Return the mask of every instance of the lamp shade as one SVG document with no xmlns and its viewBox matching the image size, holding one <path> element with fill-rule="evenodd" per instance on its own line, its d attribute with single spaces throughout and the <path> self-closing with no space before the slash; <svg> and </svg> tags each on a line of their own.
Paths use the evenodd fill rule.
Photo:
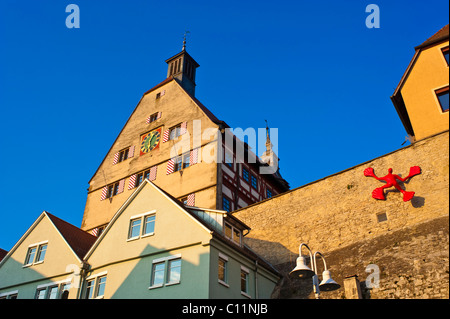
<svg viewBox="0 0 450 319">
<path fill-rule="evenodd" d="M 307 265 L 305 256 L 301 256 L 297 258 L 296 262 L 296 266 L 290 273 L 290 275 L 296 275 L 302 278 L 307 279 L 305 278 L 310 278 L 315 275 L 314 271 L 312 271 Z"/>
<path fill-rule="evenodd" d="M 323 279 L 320 283 L 319 286 L 320 290 L 325 291 L 331 291 L 336 290 L 340 288 L 340 285 L 331 278 L 331 274 L 329 270 L 325 270 L 323 273 Z"/>
</svg>

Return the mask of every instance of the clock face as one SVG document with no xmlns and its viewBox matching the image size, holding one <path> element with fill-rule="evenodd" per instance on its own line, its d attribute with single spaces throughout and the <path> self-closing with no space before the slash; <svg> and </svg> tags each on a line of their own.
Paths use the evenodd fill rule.
<svg viewBox="0 0 450 319">
<path fill-rule="evenodd" d="M 160 129 L 159 129 L 143 135 L 141 139 L 140 151 L 141 155 L 149 152 L 154 149 L 158 147 L 159 145 L 161 134 Z"/>
</svg>

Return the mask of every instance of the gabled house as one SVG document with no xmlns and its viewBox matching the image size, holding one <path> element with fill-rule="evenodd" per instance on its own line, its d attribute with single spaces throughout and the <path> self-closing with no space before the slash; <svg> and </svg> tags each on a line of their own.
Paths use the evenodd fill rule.
<svg viewBox="0 0 450 319">
<path fill-rule="evenodd" d="M 446 25 L 432 36 L 415 48 L 415 53 L 391 98 L 394 105 L 411 142 L 417 141 L 436 134 L 440 133 L 449 129 L 449 25 Z"/>
<path fill-rule="evenodd" d="M 84 256 L 97 238 L 49 213 L 44 211 L 0 262 L 0 298 L 7 299 L 19 298 L 24 299 L 45 299 L 76 298 L 81 277 Z"/>
<path fill-rule="evenodd" d="M 166 298 L 269 298 L 279 278 L 278 271 L 259 257 L 243 244 L 243 237 L 249 232 L 249 228 L 237 219 L 223 211 L 186 206 L 148 180 L 144 180 L 116 213 L 106 228 L 84 258 L 85 263 L 89 265 L 81 292 L 81 298 L 123 298 L 150 299 Z"/>
</svg>

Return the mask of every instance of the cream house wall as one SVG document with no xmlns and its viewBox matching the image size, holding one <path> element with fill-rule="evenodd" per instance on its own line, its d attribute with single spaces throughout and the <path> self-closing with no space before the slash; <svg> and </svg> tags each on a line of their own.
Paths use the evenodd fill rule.
<svg viewBox="0 0 450 319">
<path fill-rule="evenodd" d="M 78 280 L 72 272 L 80 266 L 81 262 L 68 245 L 47 216 L 43 214 L 30 229 L 11 250 L 12 252 L 10 256 L 5 258 L 0 265 L 0 294 L 13 290 L 18 290 L 18 299 L 34 299 L 36 290 L 39 285 L 51 284 L 73 279 Z M 47 243 L 47 250 L 43 262 L 32 264 L 28 266 L 24 265 L 29 247 L 38 243 Z M 69 292 L 69 298 L 76 298 L 76 285 L 74 281 L 72 287 Z"/>
</svg>

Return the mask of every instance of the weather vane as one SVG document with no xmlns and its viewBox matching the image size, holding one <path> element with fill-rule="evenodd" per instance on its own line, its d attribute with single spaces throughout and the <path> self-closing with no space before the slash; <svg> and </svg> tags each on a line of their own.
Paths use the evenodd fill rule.
<svg viewBox="0 0 450 319">
<path fill-rule="evenodd" d="M 186 41 L 187 33 L 189 33 L 191 32 L 186 30 L 184 34 L 183 43 L 182 51 L 185 51 L 186 45 Z"/>
</svg>

